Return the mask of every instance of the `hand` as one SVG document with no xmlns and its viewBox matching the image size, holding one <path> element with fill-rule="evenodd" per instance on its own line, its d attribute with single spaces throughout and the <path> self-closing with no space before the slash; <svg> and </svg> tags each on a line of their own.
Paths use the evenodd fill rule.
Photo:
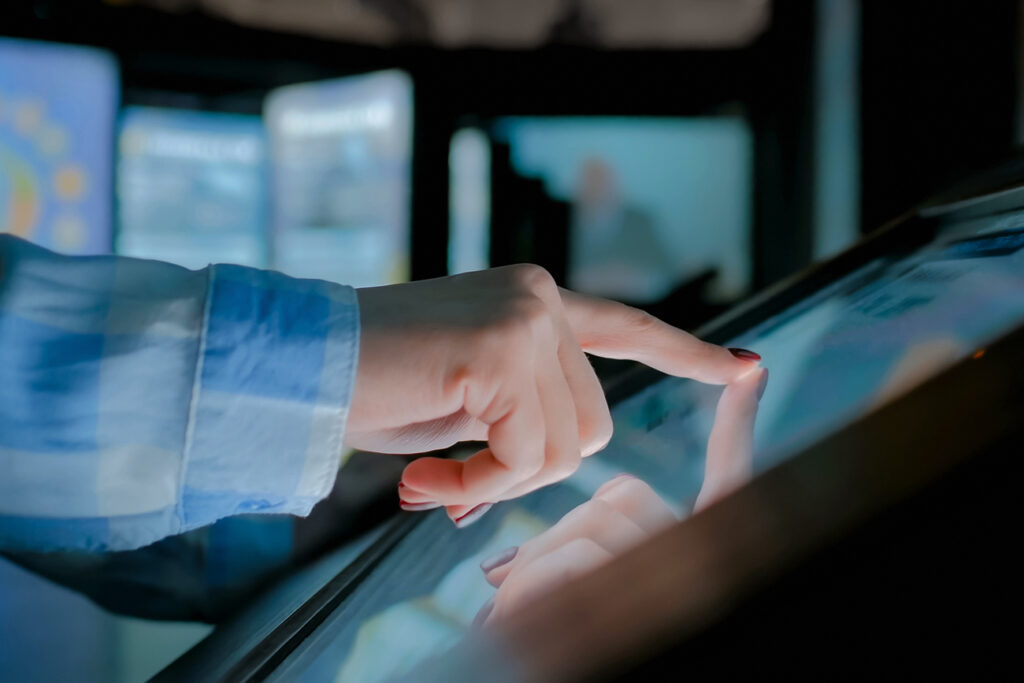
<svg viewBox="0 0 1024 683">
<path fill-rule="evenodd" d="M 475 622 L 479 625 L 499 619 L 548 592 L 601 565 L 675 522 L 676 518 L 669 506 L 645 483 L 630 475 L 621 475 L 603 485 L 590 500 L 574 509 L 547 531 L 517 548 L 511 548 L 480 564 L 487 580 L 499 589 L 496 594 L 480 611 Z M 759 400 L 767 380 L 767 370 L 760 370 L 730 384 L 720 399 L 708 447 L 704 482 L 694 509 L 699 511 L 747 481 L 751 474 L 753 428 Z"/>
<path fill-rule="evenodd" d="M 724 385 L 754 370 L 757 357 L 747 361 L 625 305 L 560 290 L 548 273 L 538 266 L 519 265 L 445 278 L 359 290 L 361 325 L 360 356 L 346 436 L 347 446 L 376 452 L 417 453 L 446 447 L 463 440 L 487 440 L 488 446 L 464 462 L 431 457 L 416 459 L 404 471 L 399 493 L 405 509 L 426 509 L 443 505 L 458 525 L 474 519 L 492 502 L 513 498 L 562 479 L 574 472 L 582 457 L 602 449 L 611 438 L 612 424 L 603 392 L 583 351 L 606 357 L 636 359 L 666 373 Z"/>
</svg>

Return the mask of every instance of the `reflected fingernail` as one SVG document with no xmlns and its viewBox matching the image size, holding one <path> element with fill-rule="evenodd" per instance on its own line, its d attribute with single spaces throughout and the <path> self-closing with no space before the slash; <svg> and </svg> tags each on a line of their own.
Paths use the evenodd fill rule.
<svg viewBox="0 0 1024 683">
<path fill-rule="evenodd" d="M 457 528 L 463 528 L 475 522 L 487 512 L 493 505 L 490 503 L 484 503 L 473 508 L 463 515 L 453 520 Z"/>
<path fill-rule="evenodd" d="M 481 607 L 473 621 L 472 626 L 473 628 L 477 628 L 483 625 L 483 624 L 494 609 L 494 598 L 492 597 Z"/>
<path fill-rule="evenodd" d="M 480 563 L 481 570 L 486 574 L 495 569 L 508 563 L 514 559 L 518 551 L 518 546 L 513 546 L 503 550 Z"/>
<path fill-rule="evenodd" d="M 757 397 L 759 401 L 760 401 L 765 391 L 767 385 L 769 373 L 767 369 L 764 369 L 759 384 L 757 392 Z"/>
<path fill-rule="evenodd" d="M 761 356 L 755 352 L 740 348 L 728 348 L 728 351 L 735 357 L 742 360 L 753 362 L 758 362 L 761 360 Z"/>
<path fill-rule="evenodd" d="M 441 507 L 440 503 L 433 502 L 411 503 L 400 499 L 400 508 L 407 511 L 423 511 L 435 509 Z"/>
</svg>

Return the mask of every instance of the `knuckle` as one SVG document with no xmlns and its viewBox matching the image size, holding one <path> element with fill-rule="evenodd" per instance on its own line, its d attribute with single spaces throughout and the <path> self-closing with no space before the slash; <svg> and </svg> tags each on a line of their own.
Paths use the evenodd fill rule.
<svg viewBox="0 0 1024 683">
<path fill-rule="evenodd" d="M 588 537 L 574 539 L 565 545 L 566 552 L 584 561 L 585 564 L 596 563 L 604 559 L 608 553 L 593 539 Z"/>
<path fill-rule="evenodd" d="M 565 515 L 563 519 L 566 525 L 573 527 L 579 531 L 581 537 L 587 537 L 596 530 L 606 526 L 613 521 L 611 518 L 617 516 L 615 508 L 599 498 L 592 499 L 580 505 Z"/>
<path fill-rule="evenodd" d="M 510 331 L 516 339 L 523 342 L 548 339 L 554 335 L 555 325 L 548 307 L 538 296 L 531 294 L 520 298 L 514 305 L 512 318 L 509 322 Z"/>
<path fill-rule="evenodd" d="M 532 292 L 541 293 L 545 293 L 555 291 L 557 287 L 556 283 L 552 275 L 544 268 L 535 264 L 521 264 L 514 266 L 513 276 L 517 284 Z"/>
<path fill-rule="evenodd" d="M 618 487 L 629 499 L 645 499 L 651 497 L 657 497 L 652 488 L 645 482 L 638 478 L 629 478 L 619 484 Z"/>
<path fill-rule="evenodd" d="M 491 338 L 503 348 L 507 348 L 511 344 L 518 348 L 523 344 L 528 344 L 540 333 L 553 328 L 551 317 L 545 304 L 535 295 L 527 293 L 517 297 L 509 304 L 504 314 L 487 328 L 486 335 Z"/>
<path fill-rule="evenodd" d="M 626 307 L 624 314 L 626 326 L 632 333 L 643 334 L 653 331 L 660 325 L 660 321 L 656 317 L 645 311 L 636 308 Z"/>
<path fill-rule="evenodd" d="M 599 498 L 590 500 L 588 504 L 591 505 L 590 514 L 594 521 L 602 526 L 606 526 L 615 518 L 621 517 L 621 514 L 617 508 L 606 501 Z"/>
<path fill-rule="evenodd" d="M 574 508 L 564 515 L 559 523 L 569 526 L 573 526 L 579 524 L 583 524 L 589 519 L 594 508 L 593 504 L 595 500 L 590 500 Z"/>
<path fill-rule="evenodd" d="M 519 298 L 514 307 L 515 317 L 519 322 L 526 325 L 532 330 L 538 323 L 546 323 L 550 321 L 550 314 L 546 305 L 540 298 L 535 295 L 531 294 Z"/>
<path fill-rule="evenodd" d="M 541 456 L 530 456 L 519 457 L 511 467 L 511 469 L 515 475 L 520 481 L 524 481 L 538 475 L 544 467 L 544 462 Z"/>
<path fill-rule="evenodd" d="M 580 463 L 578 456 L 573 458 L 566 458 L 554 463 L 549 466 L 550 477 L 549 478 L 552 483 L 564 480 L 573 475 L 579 469 Z"/>
<path fill-rule="evenodd" d="M 587 422 L 582 435 L 584 442 L 588 444 L 587 453 L 591 454 L 604 449 L 610 442 L 613 435 L 614 429 L 613 421 L 606 404 L 598 414 L 591 417 Z"/>
</svg>

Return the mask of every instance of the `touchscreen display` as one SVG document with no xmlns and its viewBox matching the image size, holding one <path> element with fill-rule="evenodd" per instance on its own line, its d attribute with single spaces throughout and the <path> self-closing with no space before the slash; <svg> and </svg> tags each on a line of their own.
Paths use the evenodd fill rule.
<svg viewBox="0 0 1024 683">
<path fill-rule="evenodd" d="M 326 81 L 288 86 L 271 92 L 265 110 L 273 163 L 274 216 L 273 266 L 289 275 L 324 279 L 361 287 L 389 284 L 408 280 L 413 109 L 412 84 L 405 72 L 387 71 Z"/>
<path fill-rule="evenodd" d="M 201 268 L 210 263 L 233 263 L 257 267 L 267 266 L 267 240 L 265 218 L 268 207 L 266 184 L 266 146 L 262 121 L 259 117 L 222 113 L 134 107 L 124 111 L 120 132 L 117 192 L 119 220 L 117 251 L 125 255 L 169 261 L 190 268 Z"/>
<path fill-rule="evenodd" d="M 112 54 L 95 48 L 0 38 L 0 232 L 9 232 L 48 248 L 69 254 L 110 253 L 112 232 L 111 176 L 114 124 L 119 95 L 118 66 Z"/>
<path fill-rule="evenodd" d="M 756 431 L 755 468 L 762 471 L 964 357 L 984 352 L 984 344 L 1024 322 L 1024 217 L 1023 213 L 992 221 L 952 226 L 931 244 L 911 252 L 878 259 L 727 343 L 760 352 L 772 375 L 761 403 Z M 566 482 L 496 506 L 476 524 L 457 532 L 440 510 L 422 522 L 279 671 L 309 680 L 376 681 L 407 671 L 423 658 L 438 654 L 463 636 L 479 607 L 495 591 L 484 580 L 477 564 L 498 550 L 529 540 L 587 498 L 610 477 L 626 470 L 645 480 L 685 515 L 701 487 L 706 445 L 720 389 L 670 377 L 652 385 L 613 408 L 616 432 L 610 447 L 591 458 Z"/>
</svg>

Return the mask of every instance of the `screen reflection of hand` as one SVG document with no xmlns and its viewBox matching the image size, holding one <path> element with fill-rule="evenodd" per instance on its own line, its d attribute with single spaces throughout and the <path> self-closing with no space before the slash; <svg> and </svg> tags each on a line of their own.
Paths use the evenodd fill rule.
<svg viewBox="0 0 1024 683">
<path fill-rule="evenodd" d="M 477 626 L 491 623 L 620 555 L 650 536 L 678 521 L 672 509 L 643 481 L 626 473 L 606 482 L 589 501 L 570 511 L 556 525 L 517 548 L 509 548 L 481 564 L 487 581 L 498 588 L 496 595 L 482 607 L 475 621 Z M 759 402 L 767 383 L 768 371 L 759 367 L 729 384 L 720 398 L 708 445 L 704 481 L 693 511 L 701 510 L 745 483 L 752 473 L 753 430 Z"/>
</svg>

